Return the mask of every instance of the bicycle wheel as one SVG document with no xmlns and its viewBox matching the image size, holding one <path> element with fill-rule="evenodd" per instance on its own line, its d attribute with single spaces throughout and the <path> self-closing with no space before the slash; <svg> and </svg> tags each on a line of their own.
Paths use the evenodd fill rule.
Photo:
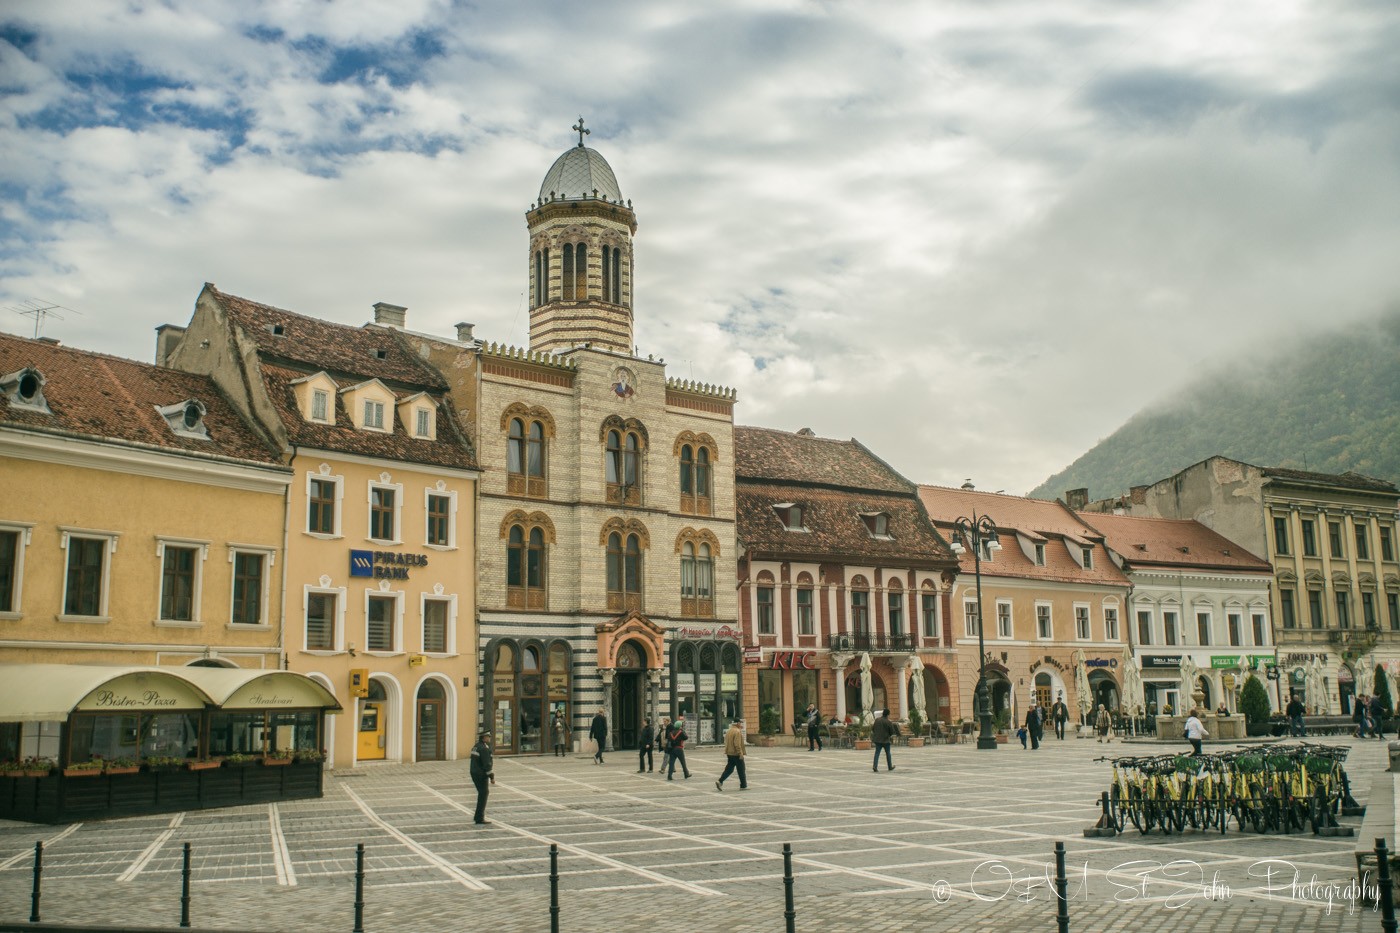
<svg viewBox="0 0 1400 933">
<path fill-rule="evenodd" d="M 1265 796 L 1263 808 L 1265 830 L 1277 833 L 1282 831 L 1282 800 L 1271 791 Z"/>
<path fill-rule="evenodd" d="M 1139 787 L 1134 786 L 1129 788 L 1128 815 L 1135 828 L 1145 835 L 1151 827 L 1147 820 L 1145 805 L 1146 801 Z"/>
<path fill-rule="evenodd" d="M 1116 831 L 1121 833 L 1125 825 L 1126 811 L 1126 802 L 1123 798 L 1120 786 L 1116 782 L 1110 789 L 1110 818 Z"/>
</svg>

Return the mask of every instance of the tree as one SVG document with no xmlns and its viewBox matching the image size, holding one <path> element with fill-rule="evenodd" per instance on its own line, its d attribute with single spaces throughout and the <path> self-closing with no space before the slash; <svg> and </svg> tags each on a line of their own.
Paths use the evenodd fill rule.
<svg viewBox="0 0 1400 933">
<path fill-rule="evenodd" d="M 1240 702 L 1240 708 L 1246 718 L 1247 725 L 1265 724 L 1269 721 L 1271 709 L 1266 689 L 1259 679 L 1251 673 L 1247 679 L 1242 690 Z"/>
<path fill-rule="evenodd" d="M 1380 701 L 1386 718 L 1390 718 L 1393 713 L 1393 703 L 1389 685 L 1389 679 L 1382 665 L 1377 665 L 1375 671 L 1375 695 Z"/>
</svg>

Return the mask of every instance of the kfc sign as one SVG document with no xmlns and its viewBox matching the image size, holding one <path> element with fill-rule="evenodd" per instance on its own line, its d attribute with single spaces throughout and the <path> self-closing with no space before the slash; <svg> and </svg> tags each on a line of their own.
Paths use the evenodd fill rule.
<svg viewBox="0 0 1400 933">
<path fill-rule="evenodd" d="M 799 669 L 804 670 L 816 670 L 814 662 L 815 652 L 809 651 L 804 652 L 784 651 L 777 651 L 772 656 L 770 669 L 789 670 Z"/>
</svg>

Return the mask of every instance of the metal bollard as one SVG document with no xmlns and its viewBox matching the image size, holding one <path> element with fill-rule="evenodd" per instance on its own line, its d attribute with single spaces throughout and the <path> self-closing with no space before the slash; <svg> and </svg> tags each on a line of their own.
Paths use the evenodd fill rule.
<svg viewBox="0 0 1400 933">
<path fill-rule="evenodd" d="M 42 841 L 36 841 L 35 846 L 35 854 L 34 858 L 30 923 L 40 923 L 41 882 L 43 845 Z"/>
<path fill-rule="evenodd" d="M 1396 933 L 1397 929 L 1393 892 L 1393 883 L 1390 871 L 1389 860 L 1390 854 L 1387 849 L 1386 841 L 1384 837 L 1376 839 L 1374 852 L 1377 858 L 1377 875 L 1379 906 L 1382 917 L 1382 930 L 1386 933 Z"/>
<path fill-rule="evenodd" d="M 180 927 L 187 928 L 191 927 L 190 918 L 190 892 L 191 870 L 191 844 L 185 841 L 183 848 L 182 886 Z"/>
<path fill-rule="evenodd" d="M 794 880 L 792 870 L 792 849 L 790 843 L 783 843 L 785 901 L 785 909 L 784 913 L 787 933 L 795 933 Z"/>
<path fill-rule="evenodd" d="M 364 896 L 364 843 L 358 843 L 356 853 L 355 894 L 354 911 L 354 924 L 353 933 L 364 933 L 363 920 Z"/>
<path fill-rule="evenodd" d="M 550 843 L 550 927 L 551 933 L 559 933 L 559 901 L 558 848 L 557 843 Z"/>
<path fill-rule="evenodd" d="M 1057 905 L 1057 915 L 1058 933 L 1069 933 L 1069 920 L 1067 896 L 1066 856 L 1064 842 L 1055 842 L 1056 873 L 1055 884 Z"/>
</svg>

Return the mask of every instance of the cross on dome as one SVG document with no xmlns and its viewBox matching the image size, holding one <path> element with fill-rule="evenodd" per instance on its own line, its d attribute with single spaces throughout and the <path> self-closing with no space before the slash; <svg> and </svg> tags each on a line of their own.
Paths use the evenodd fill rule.
<svg viewBox="0 0 1400 933">
<path fill-rule="evenodd" d="M 570 128 L 579 134 L 579 139 L 578 148 L 584 148 L 584 135 L 591 135 L 591 130 L 584 128 L 584 120 L 581 115 L 578 119 L 578 123 Z"/>
</svg>

